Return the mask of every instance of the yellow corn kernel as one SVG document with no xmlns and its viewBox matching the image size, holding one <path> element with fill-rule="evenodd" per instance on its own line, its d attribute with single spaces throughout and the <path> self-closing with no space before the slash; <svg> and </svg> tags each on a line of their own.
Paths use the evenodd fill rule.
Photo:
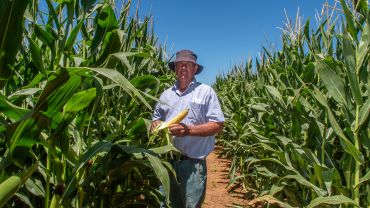
<svg viewBox="0 0 370 208">
<path fill-rule="evenodd" d="M 168 127 L 173 124 L 177 124 L 181 122 L 187 115 L 189 111 L 189 109 L 186 109 L 182 111 L 177 115 L 173 118 L 167 122 L 162 122 L 160 126 L 159 125 L 158 130 L 160 130 Z"/>
</svg>

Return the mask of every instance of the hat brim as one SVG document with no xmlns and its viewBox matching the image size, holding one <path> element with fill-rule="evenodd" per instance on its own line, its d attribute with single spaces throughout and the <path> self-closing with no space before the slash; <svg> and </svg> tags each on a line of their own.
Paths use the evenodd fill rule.
<svg viewBox="0 0 370 208">
<path fill-rule="evenodd" d="M 193 63 L 199 66 L 198 67 L 196 74 L 195 72 L 196 75 L 202 72 L 203 68 L 203 66 L 193 61 L 189 60 L 178 60 L 170 62 L 169 61 L 168 65 L 171 70 L 175 71 L 175 63 L 181 61 L 188 61 Z"/>
</svg>

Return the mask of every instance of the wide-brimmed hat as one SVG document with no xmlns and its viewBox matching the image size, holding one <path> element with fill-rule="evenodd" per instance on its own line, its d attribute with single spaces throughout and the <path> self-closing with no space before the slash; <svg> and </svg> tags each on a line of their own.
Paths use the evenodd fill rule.
<svg viewBox="0 0 370 208">
<path fill-rule="evenodd" d="M 175 60 L 168 63 L 168 65 L 171 70 L 175 70 L 175 63 L 177 62 L 184 61 L 188 61 L 194 63 L 198 65 L 198 69 L 196 73 L 194 74 L 199 74 L 203 70 L 203 66 L 197 63 L 197 55 L 193 52 L 190 50 L 181 50 L 176 53 L 176 58 Z"/>
</svg>

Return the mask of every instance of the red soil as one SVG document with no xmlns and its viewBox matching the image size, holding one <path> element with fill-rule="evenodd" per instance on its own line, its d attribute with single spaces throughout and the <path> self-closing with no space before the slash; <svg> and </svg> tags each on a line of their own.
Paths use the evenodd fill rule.
<svg viewBox="0 0 370 208">
<path fill-rule="evenodd" d="M 245 191 L 240 187 L 234 185 L 234 186 L 226 188 L 229 182 L 228 175 L 229 170 L 230 166 L 230 161 L 219 157 L 219 150 L 217 149 L 207 157 L 207 183 L 206 196 L 202 208 L 211 208 L 234 207 L 246 207 L 247 201 L 244 196 L 245 196 Z"/>
</svg>

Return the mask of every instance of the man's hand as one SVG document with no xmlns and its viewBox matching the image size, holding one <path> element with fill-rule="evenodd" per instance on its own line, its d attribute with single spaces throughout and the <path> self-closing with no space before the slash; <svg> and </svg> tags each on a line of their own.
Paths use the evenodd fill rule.
<svg viewBox="0 0 370 208">
<path fill-rule="evenodd" d="M 183 137 L 189 135 L 189 130 L 190 132 L 189 126 L 185 125 L 187 124 L 180 123 L 178 124 L 174 124 L 168 127 L 171 135 L 178 137 Z"/>
<path fill-rule="evenodd" d="M 161 120 L 154 120 L 156 121 L 152 121 L 150 131 L 151 129 L 152 134 L 154 131 L 162 122 Z"/>
<path fill-rule="evenodd" d="M 222 131 L 223 127 L 223 122 L 208 122 L 203 124 L 197 125 L 187 125 L 182 123 L 178 124 L 171 125 L 169 128 L 172 135 L 180 137 L 187 136 L 199 136 L 204 137 L 214 135 Z"/>
</svg>

